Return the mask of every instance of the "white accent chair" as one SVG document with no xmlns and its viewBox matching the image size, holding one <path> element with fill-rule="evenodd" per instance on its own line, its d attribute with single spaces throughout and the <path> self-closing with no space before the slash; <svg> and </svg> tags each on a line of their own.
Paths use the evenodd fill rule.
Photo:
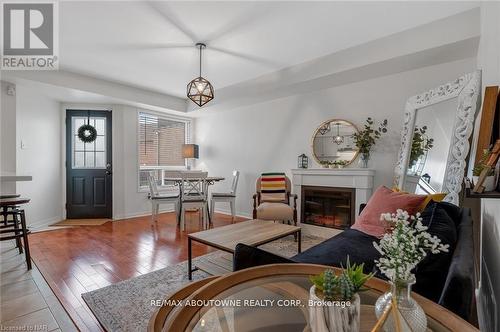
<svg viewBox="0 0 500 332">
<path fill-rule="evenodd" d="M 204 230 L 208 228 L 208 184 L 206 179 L 208 174 L 207 172 L 190 171 L 188 172 L 181 172 L 182 183 L 181 184 L 181 221 L 180 219 L 181 227 L 181 231 L 185 231 L 185 211 L 192 209 L 199 209 Z"/>
<path fill-rule="evenodd" d="M 211 220 L 213 220 L 213 215 L 216 202 L 222 202 L 229 203 L 232 217 L 232 221 L 234 221 L 235 213 L 235 207 L 236 193 L 239 177 L 239 171 L 235 170 L 232 173 L 232 181 L 231 188 L 229 192 L 215 192 L 211 194 L 211 198 L 210 213 Z"/>
<path fill-rule="evenodd" d="M 176 216 L 176 220 L 178 220 L 180 197 L 179 192 L 170 192 L 160 193 L 158 189 L 158 183 L 156 178 L 151 172 L 148 176 L 148 180 L 150 192 L 149 196 L 152 206 L 152 217 L 151 221 L 153 222 L 157 221 L 157 216 L 159 212 L 159 206 L 162 204 L 173 204 Z"/>
</svg>

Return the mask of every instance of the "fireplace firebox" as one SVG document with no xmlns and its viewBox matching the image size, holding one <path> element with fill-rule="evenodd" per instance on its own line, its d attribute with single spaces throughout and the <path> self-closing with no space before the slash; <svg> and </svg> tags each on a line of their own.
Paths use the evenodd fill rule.
<svg viewBox="0 0 500 332">
<path fill-rule="evenodd" d="M 312 225 L 338 229 L 345 229 L 351 226 L 354 221 L 355 215 L 355 189 L 349 188 L 323 187 L 321 186 L 301 186 L 301 222 Z"/>
</svg>

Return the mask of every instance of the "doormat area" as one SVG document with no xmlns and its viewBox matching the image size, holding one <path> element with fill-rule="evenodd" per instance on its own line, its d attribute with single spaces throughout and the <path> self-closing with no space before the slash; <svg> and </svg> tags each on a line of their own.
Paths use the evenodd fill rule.
<svg viewBox="0 0 500 332">
<path fill-rule="evenodd" d="M 67 219 L 53 224 L 50 226 L 99 226 L 111 221 L 113 220 L 111 219 Z"/>
</svg>

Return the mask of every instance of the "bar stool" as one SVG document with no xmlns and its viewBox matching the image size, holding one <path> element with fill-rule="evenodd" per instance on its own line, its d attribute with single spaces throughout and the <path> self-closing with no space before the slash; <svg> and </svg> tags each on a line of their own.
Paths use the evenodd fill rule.
<svg viewBox="0 0 500 332">
<path fill-rule="evenodd" d="M 3 218 L 4 224 L 5 225 L 7 225 L 7 218 L 8 214 L 6 212 L 10 209 L 12 209 L 12 207 L 6 206 L 4 207 L 2 207 L 1 213 Z M 20 194 L 2 194 L 1 196 L 0 194 L 0 199 L 16 198 L 20 197 Z"/>
<path fill-rule="evenodd" d="M 19 208 L 20 205 L 28 203 L 31 199 L 18 197 L 13 197 L 9 198 L 0 198 L 0 208 L 2 208 L 2 213 L 4 217 L 4 225 L 0 226 L 0 241 L 5 241 L 14 239 L 19 250 L 19 253 L 22 254 L 24 249 L 28 270 L 32 269 L 28 238 L 29 230 L 26 226 L 25 211 Z M 13 220 L 8 220 L 8 216 L 12 216 Z M 21 237 L 23 239 L 23 243 L 21 246 Z"/>
</svg>

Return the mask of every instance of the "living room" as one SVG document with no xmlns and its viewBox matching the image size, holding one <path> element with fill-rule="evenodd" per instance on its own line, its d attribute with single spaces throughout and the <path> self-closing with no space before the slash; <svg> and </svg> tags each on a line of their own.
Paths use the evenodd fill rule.
<svg viewBox="0 0 500 332">
<path fill-rule="evenodd" d="M 378 2 L 296 2 L 44 1 L 34 4 L 3 1 L 4 24 L 1 79 L 1 191 L 2 198 L 1 325 L 5 329 L 120 331 L 170 331 L 193 330 L 228 331 L 354 331 L 499 330 L 499 203 L 498 164 L 500 56 L 500 2 Z M 403 287 L 388 264 L 395 259 L 387 251 L 399 232 L 415 236 L 406 249 L 415 250 L 419 241 L 425 254 L 406 269 Z M 334 289 L 343 291 L 339 281 L 359 272 L 365 285 L 351 285 L 349 290 L 369 289 L 357 295 L 328 297 L 325 280 L 331 278 Z M 328 299 L 355 302 L 344 307 L 324 306 Z M 423 220 L 424 230 L 397 208 Z M 414 290 L 405 298 L 390 296 L 405 289 Z M 208 300 L 242 300 L 225 306 Z"/>
</svg>

